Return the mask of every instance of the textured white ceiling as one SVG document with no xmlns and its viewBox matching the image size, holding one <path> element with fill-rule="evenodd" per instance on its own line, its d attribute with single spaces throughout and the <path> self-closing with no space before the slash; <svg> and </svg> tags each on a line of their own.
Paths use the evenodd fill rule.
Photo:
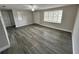
<svg viewBox="0 0 79 59">
<path fill-rule="evenodd" d="M 31 4 L 0 4 L 0 8 L 3 9 L 15 9 L 28 10 L 32 10 L 27 6 Z M 69 5 L 70 4 L 33 4 L 36 5 L 37 8 L 35 9 L 38 10 L 45 9 L 58 7 Z M 7 7 L 2 7 L 2 6 L 6 6 Z"/>
</svg>

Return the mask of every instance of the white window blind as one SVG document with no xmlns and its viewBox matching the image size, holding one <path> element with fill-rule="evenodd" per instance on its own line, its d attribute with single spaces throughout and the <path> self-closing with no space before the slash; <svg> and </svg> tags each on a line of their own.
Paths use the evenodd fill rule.
<svg viewBox="0 0 79 59">
<path fill-rule="evenodd" d="M 56 10 L 52 11 L 45 11 L 44 14 L 44 21 L 49 22 L 57 23 L 61 23 L 63 10 Z"/>
</svg>

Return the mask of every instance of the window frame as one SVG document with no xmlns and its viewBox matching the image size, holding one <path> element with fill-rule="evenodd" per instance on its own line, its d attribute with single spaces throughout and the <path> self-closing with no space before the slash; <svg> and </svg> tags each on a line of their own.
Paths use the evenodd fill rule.
<svg viewBox="0 0 79 59">
<path fill-rule="evenodd" d="M 63 13 L 63 9 L 60 9 L 56 10 L 44 11 L 44 22 L 54 23 L 58 23 L 61 24 L 62 23 Z M 46 21 L 45 18 L 46 20 L 45 16 L 46 18 L 45 13 L 45 12 L 52 13 L 50 12 L 55 13 L 56 11 L 59 12 L 57 11 L 61 11 L 62 15 L 61 13 L 61 17 L 60 22 L 56 21 L 58 22 L 52 21 Z M 48 20 L 49 18 L 52 19 L 50 17 L 52 16 L 49 17 L 48 15 Z M 54 14 L 53 17 L 55 17 Z M 59 16 L 56 17 L 58 18 Z M 57 20 L 58 20 L 58 19 L 57 19 Z"/>
</svg>

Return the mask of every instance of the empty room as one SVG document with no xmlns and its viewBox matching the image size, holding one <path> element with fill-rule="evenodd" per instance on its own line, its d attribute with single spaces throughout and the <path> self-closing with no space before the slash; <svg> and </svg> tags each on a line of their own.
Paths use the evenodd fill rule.
<svg viewBox="0 0 79 59">
<path fill-rule="evenodd" d="M 78 33 L 79 35 L 79 29 L 78 24 L 79 26 L 79 5 L 77 4 L 0 4 L 0 54 L 75 54 L 79 53 L 79 45 L 78 47 L 79 42 L 79 38 Z"/>
</svg>

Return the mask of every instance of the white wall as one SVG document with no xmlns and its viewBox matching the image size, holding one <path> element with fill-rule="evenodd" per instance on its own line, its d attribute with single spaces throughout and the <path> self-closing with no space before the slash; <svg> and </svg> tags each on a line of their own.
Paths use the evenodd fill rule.
<svg viewBox="0 0 79 59">
<path fill-rule="evenodd" d="M 37 11 L 33 13 L 34 15 L 34 22 L 35 20 L 34 24 L 35 23 L 45 26 L 57 29 L 66 31 L 71 32 L 73 31 L 73 28 L 75 20 L 76 15 L 77 7 L 76 5 L 69 5 L 71 6 L 67 6 L 55 8 L 49 9 L 47 10 Z M 62 9 L 63 10 L 63 14 L 62 23 L 61 24 L 57 24 L 56 22 L 56 24 L 54 23 L 44 22 L 44 11 L 48 11 L 59 10 L 57 9 Z"/>
<path fill-rule="evenodd" d="M 72 40 L 73 42 L 72 41 L 73 47 L 73 53 L 75 54 L 79 54 L 79 8 L 78 8 L 76 20 L 74 28 L 72 35 Z"/>
<path fill-rule="evenodd" d="M 8 36 L 4 23 L 3 18 L 1 14 L 1 10 L 0 13 L 0 52 L 10 47 L 10 44 Z"/>
<path fill-rule="evenodd" d="M 34 23 L 33 22 L 32 12 L 31 11 L 19 10 L 13 10 L 13 14 L 16 27 L 19 27 L 27 25 Z M 18 11 L 20 14 L 19 16 L 17 13 Z M 19 17 L 21 19 L 18 19 L 18 15 Z"/>
<path fill-rule="evenodd" d="M 11 26 L 10 18 L 7 10 L 3 10 L 1 11 L 2 13 L 3 19 L 6 27 Z"/>
<path fill-rule="evenodd" d="M 1 10 L 1 11 L 3 18 L 4 22 L 6 27 L 10 26 L 14 26 L 15 25 L 13 16 L 12 11 L 13 10 Z"/>
<path fill-rule="evenodd" d="M 12 10 L 7 10 L 7 12 L 8 12 L 11 24 L 11 26 L 14 26 L 15 24 L 13 15 Z"/>
</svg>

